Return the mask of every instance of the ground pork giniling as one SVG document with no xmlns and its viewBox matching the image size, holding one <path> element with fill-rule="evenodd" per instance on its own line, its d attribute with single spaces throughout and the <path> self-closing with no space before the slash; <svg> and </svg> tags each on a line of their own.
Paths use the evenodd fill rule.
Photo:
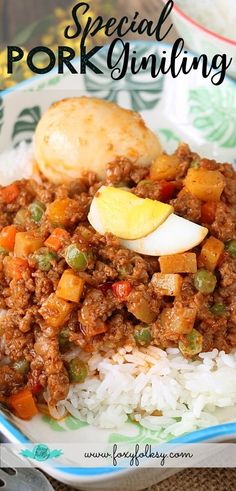
<svg viewBox="0 0 236 491">
<path fill-rule="evenodd" d="M 114 162 L 107 167 L 106 182 L 98 182 L 96 175 L 91 173 L 67 185 L 56 186 L 43 179 L 41 183 L 31 180 L 22 180 L 0 189 L 0 317 L 1 352 L 0 375 L 0 401 L 6 401 L 24 388 L 31 392 L 39 402 L 46 387 L 50 395 L 50 404 L 54 405 L 67 396 L 70 382 L 82 382 L 86 373 L 86 368 L 78 359 L 70 364 L 63 361 L 65 353 L 77 346 L 89 353 L 109 347 L 154 345 L 162 348 L 184 346 L 189 342 L 189 324 L 198 334 L 199 349 L 192 352 L 209 351 L 215 348 L 229 352 L 236 346 L 236 253 L 235 228 L 236 174 L 230 164 L 219 164 L 212 160 L 202 159 L 190 150 L 187 145 L 181 144 L 173 156 L 179 161 L 175 179 L 157 181 L 150 179 L 149 168 L 138 167 L 125 160 Z M 152 280 L 154 274 L 160 272 L 159 258 L 141 255 L 121 247 L 117 238 L 108 234 L 102 237 L 88 224 L 87 217 L 92 198 L 102 184 L 127 187 L 139 197 L 163 201 L 173 205 L 176 214 L 209 228 L 209 233 L 205 241 L 212 237 L 224 245 L 213 272 L 199 263 L 202 244 L 190 251 L 196 255 L 198 263 L 198 273 L 181 273 L 181 288 L 176 296 L 167 295 L 157 288 Z M 191 193 L 183 183 L 189 169 L 219 170 L 224 179 L 225 185 L 219 201 L 204 202 Z M 184 356 L 191 356 L 191 352 L 183 349 Z M 199 271 L 202 276 L 196 280 Z M 191 339 L 194 346 L 197 340 Z"/>
</svg>

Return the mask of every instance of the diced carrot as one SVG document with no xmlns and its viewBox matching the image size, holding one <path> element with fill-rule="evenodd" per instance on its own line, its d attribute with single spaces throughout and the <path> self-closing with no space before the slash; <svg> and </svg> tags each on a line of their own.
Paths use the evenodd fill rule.
<svg viewBox="0 0 236 491">
<path fill-rule="evenodd" d="M 217 203 L 214 201 L 210 201 L 205 203 L 201 206 L 201 221 L 206 224 L 211 224 L 214 222 L 216 213 Z"/>
<path fill-rule="evenodd" d="M 73 308 L 73 304 L 72 304 L 67 301 L 63 299 L 58 297 L 55 293 L 52 293 L 43 303 L 39 311 L 39 312 L 49 326 L 53 327 L 57 329 L 61 327 L 65 322 L 69 316 Z"/>
<path fill-rule="evenodd" d="M 33 396 L 31 392 L 28 388 L 26 388 L 21 390 L 15 394 L 11 395 L 8 400 L 9 405 L 18 417 L 22 419 L 30 419 L 38 413 L 37 407 L 34 400 Z"/>
<path fill-rule="evenodd" d="M 4 258 L 4 269 L 6 276 L 7 276 L 11 279 L 18 280 L 22 278 L 24 272 L 28 269 L 29 265 L 27 260 L 25 259 L 14 257 L 10 257 L 8 256 Z"/>
<path fill-rule="evenodd" d="M 224 243 L 212 236 L 206 240 L 206 241 L 203 246 L 200 254 L 198 260 L 198 265 L 211 271 L 213 272 L 217 265 L 224 250 Z"/>
<path fill-rule="evenodd" d="M 7 251 L 12 252 L 14 249 L 15 242 L 15 238 L 17 230 L 15 226 L 14 225 L 10 225 L 3 228 L 0 235 L 0 246 L 7 250 Z"/>
<path fill-rule="evenodd" d="M 179 294 L 181 290 L 183 279 L 181 275 L 179 274 L 170 274 L 158 273 L 154 273 L 151 282 L 155 290 L 156 291 L 162 295 L 173 296 L 175 296 Z"/>
<path fill-rule="evenodd" d="M 59 298 L 70 301 L 75 302 L 79 302 L 82 294 L 85 282 L 82 278 L 77 275 L 72 269 L 69 269 L 64 271 L 60 279 L 59 283 L 57 287 L 56 294 Z"/>
<path fill-rule="evenodd" d="M 60 228 L 56 228 L 53 232 L 47 239 L 44 243 L 45 246 L 57 252 L 61 247 L 63 247 L 65 241 L 70 237 L 69 233 L 65 230 Z"/>
<path fill-rule="evenodd" d="M 4 202 L 4 203 L 9 204 L 15 201 L 17 198 L 20 192 L 19 188 L 16 183 L 13 183 L 8 186 L 5 187 L 0 190 L 0 194 Z"/>
<path fill-rule="evenodd" d="M 42 247 L 43 243 L 43 241 L 41 237 L 35 235 L 34 233 L 30 232 L 17 232 L 16 234 L 15 241 L 14 254 L 18 257 L 27 257 L 31 254 L 33 253 L 37 250 Z"/>
<path fill-rule="evenodd" d="M 159 258 L 161 273 L 197 273 L 197 261 L 195 253 L 186 252 L 186 253 L 177 254 L 173 255 L 169 255 L 163 256 Z"/>
<path fill-rule="evenodd" d="M 119 300 L 124 301 L 126 300 L 128 296 L 132 289 L 132 286 L 130 282 L 128 281 L 120 281 L 113 283 L 112 288 L 114 294 Z"/>
</svg>

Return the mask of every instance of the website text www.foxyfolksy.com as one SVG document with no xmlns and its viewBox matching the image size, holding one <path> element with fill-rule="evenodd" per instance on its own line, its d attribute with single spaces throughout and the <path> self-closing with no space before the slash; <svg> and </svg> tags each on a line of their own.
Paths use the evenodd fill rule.
<svg viewBox="0 0 236 491">
<path fill-rule="evenodd" d="M 199 444 L 169 443 L 156 444 L 142 443 L 144 444 L 119 442 L 111 444 L 107 443 L 66 443 L 48 444 L 44 443 L 36 444 L 4 444 L 0 445 L 0 467 L 8 466 L 15 467 L 39 466 L 44 467 L 49 465 L 53 467 L 82 467 L 86 468 L 91 467 L 129 468 L 140 467 L 174 467 L 178 468 L 191 467 L 235 467 L 236 455 L 236 444 L 230 443 L 203 443 Z"/>
</svg>

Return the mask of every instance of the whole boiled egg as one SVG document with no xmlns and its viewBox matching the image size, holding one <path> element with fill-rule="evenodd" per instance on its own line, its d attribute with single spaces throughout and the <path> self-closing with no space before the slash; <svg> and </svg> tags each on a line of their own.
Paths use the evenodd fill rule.
<svg viewBox="0 0 236 491">
<path fill-rule="evenodd" d="M 35 152 L 38 165 L 42 173 L 51 181 L 60 184 L 78 178 L 86 171 L 94 171 L 100 179 L 104 179 L 107 164 L 112 161 L 124 158 L 139 165 L 149 165 L 161 152 L 161 147 L 158 139 L 152 131 L 147 128 L 141 116 L 137 113 L 120 107 L 116 103 L 90 97 L 78 97 L 65 99 L 53 104 L 42 117 L 37 127 L 35 135 Z"/>
<path fill-rule="evenodd" d="M 96 231 L 103 235 L 106 233 L 111 233 L 119 238 L 121 245 L 129 249 L 144 255 L 157 256 L 176 254 L 188 251 L 202 242 L 208 233 L 208 229 L 176 215 L 172 206 L 155 200 L 140 198 L 128 191 L 118 188 L 102 186 L 98 191 L 92 201 L 88 218 L 90 223 Z"/>
</svg>

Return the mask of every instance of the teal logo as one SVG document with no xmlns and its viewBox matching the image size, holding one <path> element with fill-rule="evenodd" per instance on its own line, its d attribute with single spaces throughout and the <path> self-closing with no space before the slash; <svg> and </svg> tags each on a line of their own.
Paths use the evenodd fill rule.
<svg viewBox="0 0 236 491">
<path fill-rule="evenodd" d="M 39 444 L 35 446 L 34 446 L 32 450 L 28 449 L 23 449 L 20 451 L 20 455 L 29 458 L 42 462 L 50 459 L 59 457 L 64 453 L 62 452 L 64 451 L 55 449 L 56 450 L 50 450 L 48 446 L 44 444 Z"/>
</svg>

